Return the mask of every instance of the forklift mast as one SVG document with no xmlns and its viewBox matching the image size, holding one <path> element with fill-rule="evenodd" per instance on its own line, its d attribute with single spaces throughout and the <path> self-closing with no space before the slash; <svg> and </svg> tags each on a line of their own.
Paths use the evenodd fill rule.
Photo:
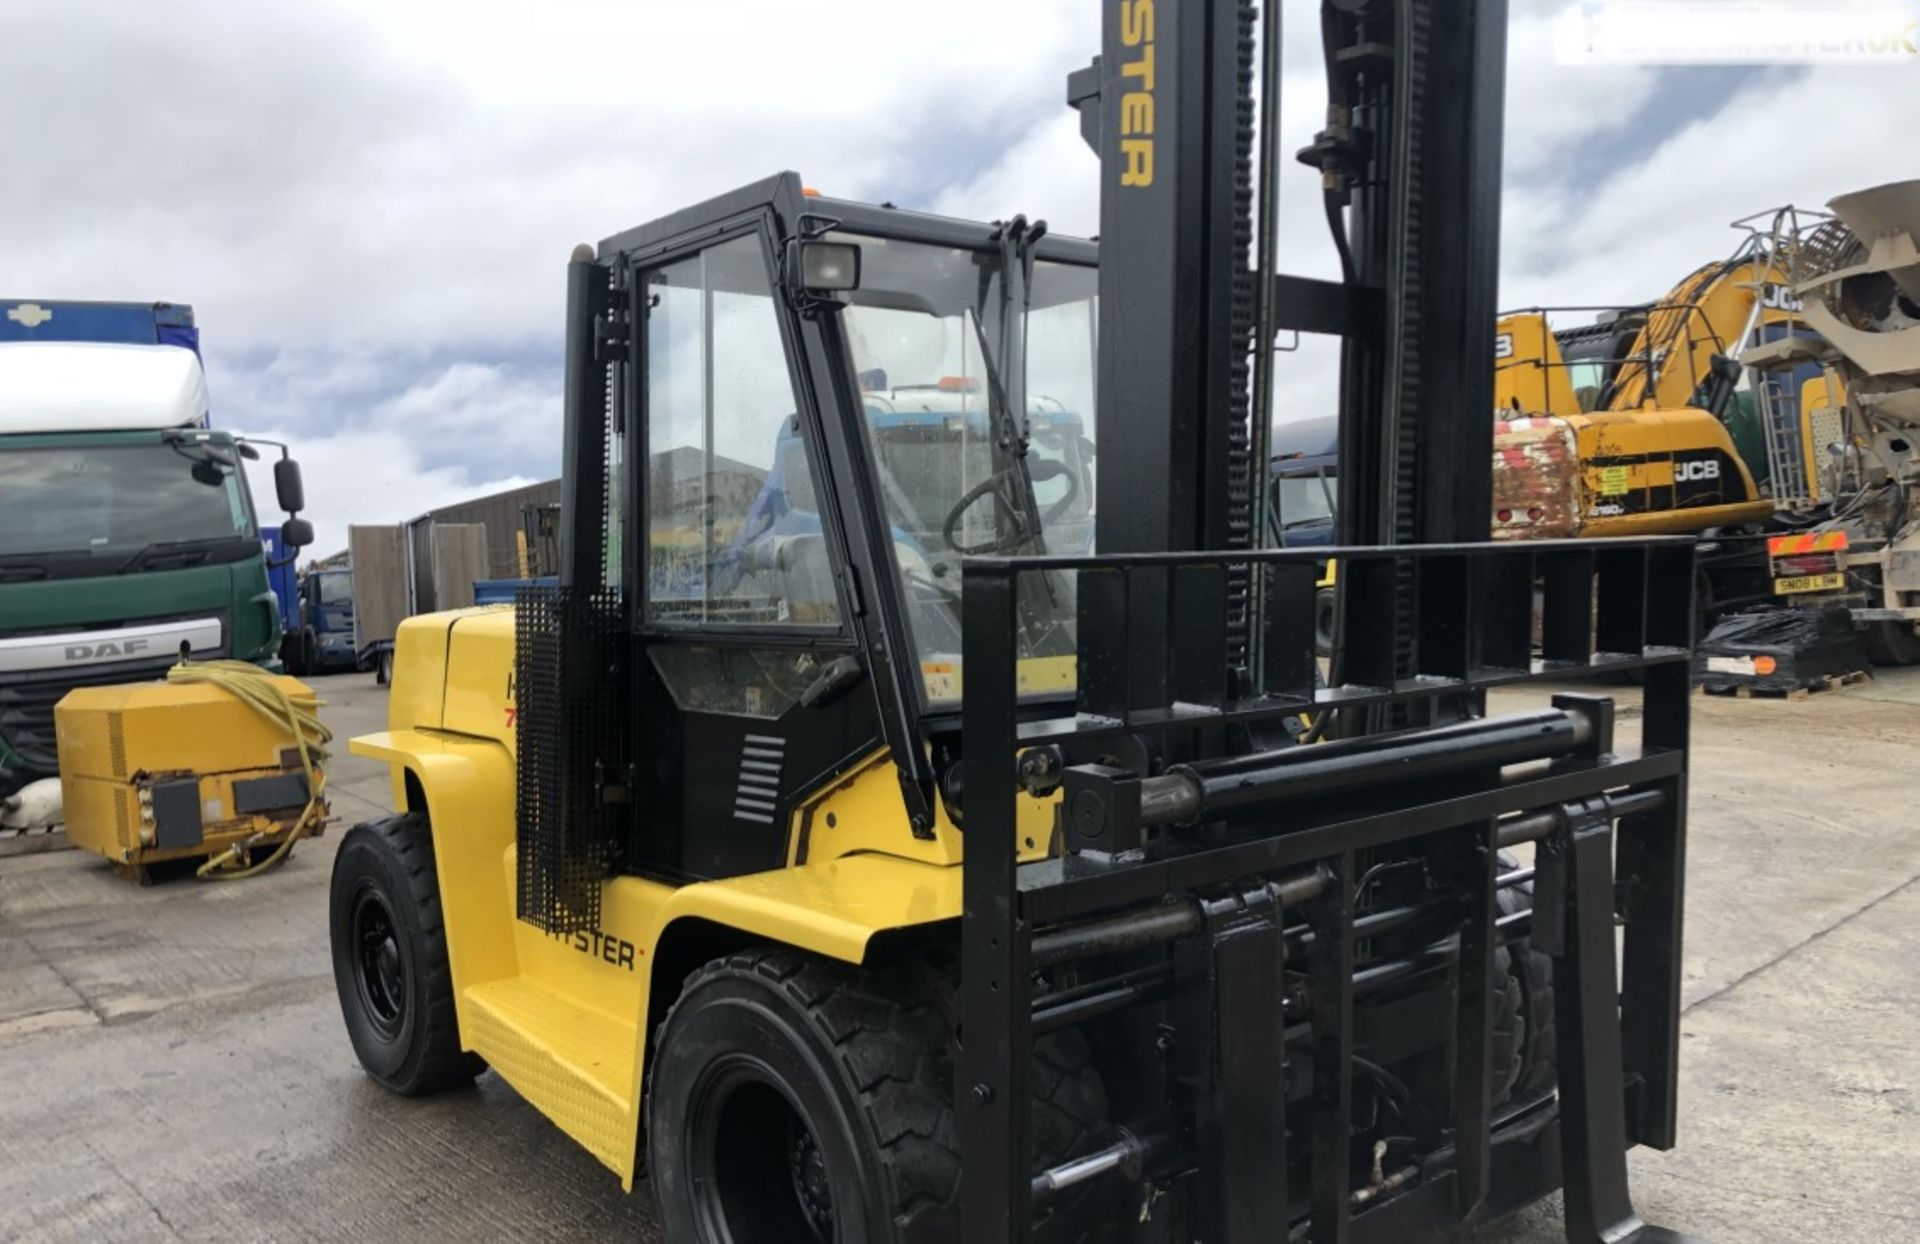
<svg viewBox="0 0 1920 1244">
<path fill-rule="evenodd" d="M 1254 51 L 1263 45 L 1262 72 L 1277 80 L 1282 42 L 1277 28 L 1255 33 L 1257 6 L 1248 0 L 1172 4 L 1115 0 L 1103 6 L 1103 54 L 1067 84 L 1088 141 L 1101 156 L 1101 338 L 1128 347 L 1101 351 L 1098 406 L 1103 416 L 1098 548 L 1113 553 L 1254 547 L 1273 411 L 1273 350 L 1280 332 L 1327 334 L 1342 338 L 1339 433 L 1343 480 L 1337 534 L 1349 546 L 1485 541 L 1491 520 L 1492 380 L 1487 368 L 1495 325 L 1507 0 L 1440 7 L 1423 0 L 1329 0 L 1320 22 L 1330 93 L 1325 127 L 1298 159 L 1317 168 L 1344 279 L 1332 283 L 1278 272 L 1275 230 L 1280 164 L 1277 97 L 1267 96 L 1256 135 Z M 1228 663 L 1259 684 L 1260 605 L 1244 566 L 1228 572 Z M 1390 631 L 1369 635 L 1370 651 L 1404 679 L 1416 665 L 1407 583 L 1394 593 Z M 1344 714 L 1334 731 L 1346 735 L 1473 712 L 1456 700 Z M 1135 643 L 1162 630 L 1171 639 L 1206 621 L 1146 590 L 1126 633 Z M 1136 679 L 1146 673 L 1119 653 L 1097 654 L 1092 668 Z M 1209 687 L 1133 688 L 1166 703 L 1206 696 Z M 1341 630 L 1363 603 L 1347 595 L 1333 622 Z M 1258 263 L 1250 266 L 1256 194 L 1260 204 Z M 1096 703 L 1115 699 L 1096 683 Z M 1334 638 L 1336 654 L 1358 648 Z"/>
<path fill-rule="evenodd" d="M 1278 7 L 1241 0 L 1103 0 L 1103 50 L 1066 90 L 1101 165 L 1098 558 L 968 561 L 966 754 L 1086 753 L 1087 735 L 1153 723 L 1138 760 L 1067 766 L 1062 817 L 1068 854 L 1056 863 L 1014 866 L 1013 775 L 977 768 L 970 781 L 963 969 L 969 1034 L 955 1093 L 968 1168 L 967 1240 L 1025 1239 L 1050 1201 L 1099 1171 L 1146 1178 L 1176 1150 L 1198 1168 L 1191 1202 L 1166 1239 L 1405 1239 L 1499 1216 L 1564 1179 L 1569 1237 L 1579 1242 L 1683 1240 L 1638 1218 L 1628 1198 L 1623 1152 L 1630 1143 L 1672 1145 L 1686 710 L 1690 546 L 1652 541 L 1606 553 L 1559 544 L 1504 558 L 1490 550 L 1492 419 L 1507 0 L 1325 0 L 1320 21 L 1330 94 L 1325 127 L 1297 158 L 1318 170 L 1343 279 L 1321 282 L 1276 270 Z M 1416 1174 L 1385 1174 L 1353 1193 L 1356 1006 L 1407 962 L 1360 967 L 1361 929 L 1385 923 L 1355 908 L 1371 877 L 1416 862 L 1464 886 L 1466 923 L 1453 942 L 1455 1062 L 1439 1097 L 1455 1111 L 1447 1174 L 1371 1214 L 1374 1200 Z M 1094 1156 L 1027 1179 L 1025 1044 L 1063 1020 L 1138 1007 L 1166 995 L 1152 965 L 1049 998 L 1002 985 L 1145 946 L 1199 943 L 1169 965 L 1203 1001 L 1162 1011 L 1163 1073 L 1195 1089 L 1192 1117 L 1152 1117 Z M 1552 710 L 1601 785 L 1535 814 L 1510 782 L 1482 814 L 1389 808 L 1359 784 L 1308 775 L 1350 763 L 1388 783 L 1387 755 L 1424 767 L 1445 738 L 1482 738 L 1521 719 L 1483 719 L 1486 687 L 1555 671 L 1588 674 L 1619 660 L 1643 670 L 1649 688 L 1642 756 L 1617 762 L 1610 701 L 1559 695 Z M 1257 485 L 1264 483 L 1275 333 L 1340 336 L 1341 628 L 1330 692 L 1315 690 L 1308 617 L 1315 558 L 1258 551 Z M 1493 915 L 1497 850 L 1525 839 L 1539 843 L 1537 939 L 1560 972 L 1559 1116 L 1501 1123 L 1487 1082 L 1489 957 L 1520 925 Z M 1012 727 L 1018 716 L 1011 646 L 1022 574 L 1078 574 L 1080 718 Z M 1259 700 L 1343 709 L 1346 740 L 1326 747 L 1230 754 L 1261 740 Z M 1620 870 L 1657 895 L 1629 939 L 1623 1015 L 1613 994 L 1613 825 L 1621 821 Z M 1295 1051 L 1311 1079 L 1311 1126 L 1286 1119 L 1289 1073 L 1277 1034 L 1291 1019 L 1311 1022 Z M 1184 836 L 1270 780 L 1275 801 L 1236 834 Z M 1290 865 L 1249 888 L 1230 879 L 1256 862 Z M 1256 133 L 1254 52 L 1258 49 L 1268 95 Z M 1295 933 L 1312 940 L 1305 962 L 1287 960 Z M 1358 738 L 1422 721 L 1439 729 Z M 1214 713 L 1214 728 L 1167 729 Z M 1311 1171 L 1306 1189 L 1281 1173 Z"/>
<path fill-rule="evenodd" d="M 1241 0 L 1176 4 L 1115 0 L 1104 5 L 1103 55 L 1070 79 L 1068 94 L 1101 161 L 1101 336 L 1126 348 L 1102 350 L 1099 375 L 1103 436 L 1099 548 L 1109 552 L 1250 548 L 1251 449 L 1271 411 L 1271 392 L 1250 395 L 1248 357 L 1287 331 L 1341 336 L 1341 542 L 1352 546 L 1484 541 L 1489 531 L 1492 379 L 1487 367 L 1495 328 L 1507 0 L 1328 0 L 1321 17 L 1330 93 L 1326 127 L 1298 158 L 1318 168 L 1345 279 L 1330 283 L 1271 271 L 1271 244 L 1260 248 L 1266 267 L 1249 268 L 1255 194 L 1274 204 L 1281 158 L 1276 131 L 1254 133 L 1254 4 Z M 1267 30 L 1266 73 L 1278 74 L 1279 32 Z"/>
</svg>

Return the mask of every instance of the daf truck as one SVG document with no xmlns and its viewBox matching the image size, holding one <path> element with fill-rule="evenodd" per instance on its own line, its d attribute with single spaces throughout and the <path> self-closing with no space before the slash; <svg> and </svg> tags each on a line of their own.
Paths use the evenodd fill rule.
<svg viewBox="0 0 1920 1244">
<path fill-rule="evenodd" d="M 197 659 L 236 658 L 277 668 L 282 628 L 243 463 L 261 456 L 255 445 L 210 425 L 208 393 L 192 308 L 178 304 L 0 300 L 0 797 L 57 773 L 53 706 L 74 687 L 161 677 L 185 652 Z M 299 467 L 282 446 L 273 471 L 284 543 L 295 550 L 311 541 L 311 524 L 295 516 L 304 503 Z"/>
</svg>

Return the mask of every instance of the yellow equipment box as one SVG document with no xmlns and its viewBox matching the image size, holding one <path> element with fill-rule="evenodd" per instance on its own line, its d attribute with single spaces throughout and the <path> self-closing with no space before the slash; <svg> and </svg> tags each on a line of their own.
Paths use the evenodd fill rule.
<svg viewBox="0 0 1920 1244">
<path fill-rule="evenodd" d="M 239 845 L 244 853 L 273 850 L 298 824 L 309 801 L 308 781 L 293 734 L 237 697 L 213 685 L 154 682 L 75 689 L 54 710 L 67 838 L 73 845 L 97 853 L 142 880 L 147 866 L 164 861 L 213 856 Z M 313 691 L 293 677 L 262 676 L 296 700 L 312 701 Z M 327 809 L 320 805 L 307 835 L 320 833 Z"/>
</svg>

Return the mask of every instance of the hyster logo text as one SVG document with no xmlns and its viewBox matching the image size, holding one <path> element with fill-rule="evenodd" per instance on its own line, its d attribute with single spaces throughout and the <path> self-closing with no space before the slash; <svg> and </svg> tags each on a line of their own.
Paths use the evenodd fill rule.
<svg viewBox="0 0 1920 1244">
<path fill-rule="evenodd" d="M 568 942 L 578 951 L 630 971 L 634 971 L 637 949 L 633 943 L 597 930 L 588 930 L 569 933 L 559 932 L 548 934 L 556 939 Z"/>
<path fill-rule="evenodd" d="M 69 645 L 64 648 L 64 661 L 74 662 L 133 656 L 148 651 L 150 641 L 143 639 L 132 639 L 118 642 L 108 641 L 92 644 L 81 644 Z"/>
<path fill-rule="evenodd" d="M 1119 183 L 1124 187 L 1149 187 L 1154 181 L 1156 68 L 1155 64 L 1154 0 L 1121 0 L 1121 40 L 1126 48 L 1138 50 L 1133 59 L 1123 62 L 1120 71 L 1125 89 L 1120 100 L 1120 149 L 1124 162 Z"/>
</svg>

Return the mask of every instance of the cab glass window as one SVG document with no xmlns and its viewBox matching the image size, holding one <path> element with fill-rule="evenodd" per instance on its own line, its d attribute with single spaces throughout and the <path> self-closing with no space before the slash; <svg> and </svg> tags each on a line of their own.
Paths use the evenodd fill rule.
<svg viewBox="0 0 1920 1244">
<path fill-rule="evenodd" d="M 669 625 L 836 626 L 840 614 L 812 482 L 810 454 L 801 427 L 760 240 L 749 233 L 687 259 L 643 274 L 647 292 L 645 538 L 648 620 Z"/>
<path fill-rule="evenodd" d="M 865 428 L 928 705 L 957 704 L 961 693 L 961 561 L 970 554 L 1086 554 L 1094 547 L 1094 401 L 1098 274 L 1092 267 L 1038 260 L 1028 297 L 1013 300 L 1024 345 L 1026 408 L 1014 416 L 1027 432 L 1024 446 L 998 435 L 1005 395 L 987 355 L 1000 338 L 1002 263 L 997 252 L 862 235 L 833 235 L 862 247 L 861 288 L 849 293 L 840 319 L 862 400 Z M 1076 588 L 1070 571 L 1020 577 L 1019 679 L 1023 693 L 1071 692 L 1075 677 Z"/>
</svg>

